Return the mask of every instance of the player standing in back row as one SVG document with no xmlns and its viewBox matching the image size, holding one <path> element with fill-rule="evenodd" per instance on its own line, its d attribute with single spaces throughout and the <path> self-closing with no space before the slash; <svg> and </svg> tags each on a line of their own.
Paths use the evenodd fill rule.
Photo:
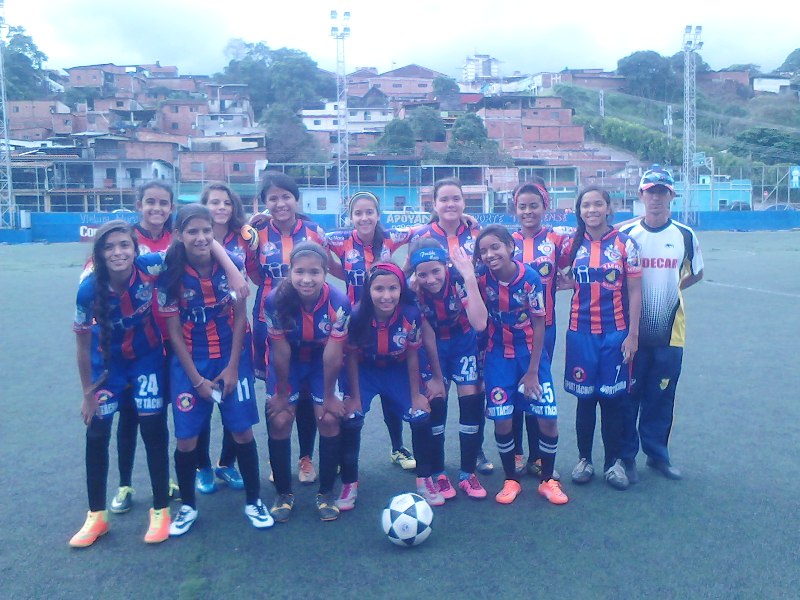
<svg viewBox="0 0 800 600">
<path fill-rule="evenodd" d="M 655 166 L 643 175 L 639 188 L 639 197 L 645 208 L 645 217 L 619 228 L 639 243 L 642 269 L 642 305 L 638 352 L 633 367 L 634 389 L 625 403 L 624 428 L 621 452 L 630 482 L 638 481 L 635 459 L 641 439 L 642 450 L 648 456 L 646 464 L 669 479 L 680 479 L 682 475 L 672 464 L 667 446 L 672 425 L 676 386 L 681 371 L 685 329 L 685 319 L 681 292 L 703 278 L 703 262 L 698 239 L 690 227 L 671 220 L 671 201 L 675 196 L 673 176 L 667 170 Z"/>
</svg>

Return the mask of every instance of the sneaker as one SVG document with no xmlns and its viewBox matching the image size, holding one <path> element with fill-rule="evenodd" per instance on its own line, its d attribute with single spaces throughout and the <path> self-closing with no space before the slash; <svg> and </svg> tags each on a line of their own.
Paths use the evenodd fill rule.
<svg viewBox="0 0 800 600">
<path fill-rule="evenodd" d="M 168 493 L 171 500 L 176 502 L 180 502 L 182 501 L 180 493 L 180 489 L 177 483 L 173 479 L 169 479 L 169 491 Z"/>
<path fill-rule="evenodd" d="M 585 458 L 581 458 L 579 462 L 573 470 L 571 476 L 573 482 L 579 484 L 588 483 L 594 475 L 594 468 L 591 462 Z"/>
<path fill-rule="evenodd" d="M 348 511 L 354 509 L 356 500 L 358 495 L 358 482 L 343 484 L 339 497 L 336 501 L 336 505 L 340 511 Z"/>
<path fill-rule="evenodd" d="M 203 494 L 210 494 L 215 492 L 217 488 L 214 478 L 214 471 L 209 467 L 198 469 L 197 472 L 195 486 L 198 491 Z"/>
<path fill-rule="evenodd" d="M 439 490 L 439 486 L 435 483 L 433 481 L 431 477 L 426 477 L 424 478 L 416 477 L 417 493 L 425 499 L 430 506 L 442 506 L 446 501 Z"/>
<path fill-rule="evenodd" d="M 338 519 L 340 511 L 332 494 L 325 494 L 317 493 L 316 500 L 318 514 L 321 521 L 333 521 Z"/>
<path fill-rule="evenodd" d="M 475 474 L 473 472 L 468 479 L 462 480 L 459 482 L 458 487 L 467 494 L 470 498 L 477 499 L 482 499 L 486 498 L 487 494 L 486 490 L 483 487 Z"/>
<path fill-rule="evenodd" d="M 277 496 L 272 506 L 269 511 L 276 522 L 283 523 L 288 522 L 294 503 L 294 498 L 293 494 L 282 494 Z"/>
<path fill-rule="evenodd" d="M 110 507 L 111 513 L 120 514 L 128 512 L 132 506 L 132 497 L 136 490 L 129 486 L 120 486 L 117 495 L 112 499 Z"/>
<path fill-rule="evenodd" d="M 640 479 L 635 459 L 630 460 L 623 460 L 627 478 L 628 476 L 629 484 L 633 485 L 639 483 Z"/>
<path fill-rule="evenodd" d="M 253 526 L 258 529 L 265 529 L 274 526 L 274 520 L 260 498 L 255 504 L 247 504 L 244 511 L 245 514 Z"/>
<path fill-rule="evenodd" d="M 520 454 L 515 454 L 515 474 L 520 475 L 524 473 L 526 469 L 525 456 Z"/>
<path fill-rule="evenodd" d="M 542 481 L 538 487 L 538 493 L 547 499 L 550 503 L 558 505 L 565 504 L 568 502 L 568 498 L 561 488 L 560 483 L 553 479 L 546 481 Z"/>
<path fill-rule="evenodd" d="M 666 478 L 672 480 L 678 480 L 682 479 L 682 475 L 681 471 L 667 462 L 655 460 L 655 459 L 648 457 L 646 464 L 648 467 L 654 469 L 662 474 Z"/>
<path fill-rule="evenodd" d="M 481 450 L 477 457 L 476 464 L 476 470 L 481 473 L 487 475 L 493 473 L 494 469 L 493 462 L 489 461 L 484 452 Z"/>
<path fill-rule="evenodd" d="M 98 538 L 107 533 L 109 529 L 108 522 L 108 512 L 104 510 L 102 511 L 88 511 L 85 522 L 81 529 L 70 539 L 69 546 L 76 548 L 88 547 L 94 543 Z"/>
<path fill-rule="evenodd" d="M 504 485 L 501 491 L 496 496 L 496 502 L 503 504 L 511 504 L 522 491 L 521 484 L 514 480 L 508 479 L 504 481 Z"/>
<path fill-rule="evenodd" d="M 298 479 L 300 483 L 308 485 L 313 483 L 317 480 L 317 475 L 310 457 L 308 456 L 302 456 L 298 462 Z"/>
<path fill-rule="evenodd" d="M 532 461 L 530 459 L 527 463 L 527 470 L 530 475 L 537 479 L 541 479 L 542 469 L 542 463 L 541 459 L 537 459 Z M 560 481 L 561 479 L 560 473 L 554 468 L 552 476 L 553 480 Z"/>
<path fill-rule="evenodd" d="M 198 515 L 198 511 L 190 506 L 186 505 L 182 505 L 174 520 L 171 523 L 169 527 L 169 535 L 173 537 L 184 535 L 192 526 Z"/>
<path fill-rule="evenodd" d="M 392 451 L 390 458 L 392 463 L 397 464 L 405 470 L 414 470 L 416 467 L 416 461 L 412 453 L 406 447 L 401 447 L 400 449 Z"/>
<path fill-rule="evenodd" d="M 145 543 L 151 544 L 160 543 L 168 539 L 170 535 L 170 531 L 171 521 L 169 508 L 156 509 L 152 508 L 149 510 L 150 520 L 148 530 L 144 537 Z"/>
<path fill-rule="evenodd" d="M 214 468 L 214 475 L 226 484 L 230 489 L 239 490 L 244 489 L 244 483 L 240 473 L 234 466 L 218 466 Z"/>
<path fill-rule="evenodd" d="M 445 500 L 449 500 L 455 498 L 457 495 L 456 489 L 452 485 L 449 479 L 446 474 L 442 474 L 437 477 L 436 484 L 438 487 L 440 493 Z"/>
<path fill-rule="evenodd" d="M 629 487 L 629 483 L 622 460 L 618 459 L 605 473 L 606 482 L 612 487 L 619 490 L 624 490 Z"/>
</svg>

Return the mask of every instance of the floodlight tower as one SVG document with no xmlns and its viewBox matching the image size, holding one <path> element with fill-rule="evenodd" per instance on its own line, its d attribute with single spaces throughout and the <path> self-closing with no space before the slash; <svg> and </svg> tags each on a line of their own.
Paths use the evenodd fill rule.
<svg viewBox="0 0 800 600">
<path fill-rule="evenodd" d="M 349 175 L 349 147 L 348 124 L 347 95 L 347 77 L 345 61 L 345 39 L 350 36 L 350 29 L 349 25 L 350 15 L 349 11 L 340 12 L 336 10 L 331 10 L 330 15 L 332 21 L 331 36 L 336 40 L 337 48 L 337 63 L 336 74 L 337 96 L 336 110 L 337 120 L 337 163 L 338 171 L 337 175 L 340 204 L 339 209 L 339 224 L 344 226 L 348 218 L 348 206 L 350 194 Z"/>
<path fill-rule="evenodd" d="M 687 25 L 684 32 L 682 49 L 684 54 L 684 109 L 682 195 L 682 218 L 685 223 L 693 224 L 696 216 L 693 196 L 698 177 L 698 171 L 695 158 L 696 150 L 696 53 L 702 48 L 703 44 L 701 40 L 702 26 L 695 26 Z"/>
<path fill-rule="evenodd" d="M 0 228 L 9 228 L 14 227 L 16 209 L 13 191 L 11 165 L 11 151 L 7 123 L 7 110 L 5 76 L 2 53 L 0 52 L 0 183 Z M 5 19 L 4 0 L 0 0 L 0 37 L 4 38 L 7 28 Z"/>
</svg>

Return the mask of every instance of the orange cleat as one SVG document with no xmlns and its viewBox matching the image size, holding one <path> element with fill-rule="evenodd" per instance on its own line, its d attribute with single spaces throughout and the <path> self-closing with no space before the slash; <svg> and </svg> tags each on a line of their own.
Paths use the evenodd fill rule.
<svg viewBox="0 0 800 600">
<path fill-rule="evenodd" d="M 522 492 L 522 488 L 519 482 L 507 478 L 502 489 L 495 497 L 497 502 L 503 504 L 509 504 L 513 503 L 517 496 Z"/>
<path fill-rule="evenodd" d="M 148 530 L 144 538 L 145 542 L 151 544 L 160 543 L 169 538 L 169 530 L 171 521 L 169 508 L 157 509 L 151 508 L 149 512 L 150 516 L 150 521 Z"/>
<path fill-rule="evenodd" d="M 541 482 L 538 488 L 538 493 L 549 501 L 550 503 L 558 505 L 566 504 L 569 500 L 565 493 L 561 489 L 560 483 L 553 479 Z"/>
<path fill-rule="evenodd" d="M 90 546 L 100 537 L 108 532 L 109 528 L 108 521 L 108 513 L 105 509 L 101 511 L 88 511 L 86 520 L 82 528 L 69 541 L 70 546 L 76 548 L 81 548 Z"/>
</svg>

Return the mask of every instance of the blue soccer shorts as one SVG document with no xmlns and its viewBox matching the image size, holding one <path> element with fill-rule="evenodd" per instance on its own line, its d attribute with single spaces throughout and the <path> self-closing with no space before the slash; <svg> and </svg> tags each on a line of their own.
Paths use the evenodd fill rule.
<svg viewBox="0 0 800 600">
<path fill-rule="evenodd" d="M 267 357 L 268 351 L 267 328 L 266 323 L 255 317 L 252 329 L 253 363 L 254 373 L 257 378 L 265 381 L 267 377 Z"/>
<path fill-rule="evenodd" d="M 424 417 L 427 413 L 413 410 L 407 363 L 403 362 L 397 363 L 387 363 L 381 366 L 371 362 L 361 362 L 359 366 L 359 388 L 362 406 L 362 413 L 366 415 L 375 396 L 380 395 L 383 400 L 387 401 L 390 410 L 407 422 Z"/>
<path fill-rule="evenodd" d="M 545 351 L 542 352 L 538 367 L 538 378 L 543 391 L 540 399 L 526 397 L 518 390 L 520 380 L 527 371 L 530 363 L 530 354 L 525 354 L 525 348 L 517 348 L 515 358 L 504 358 L 503 347 L 496 347 L 491 351 L 487 351 L 485 361 L 485 379 L 487 399 L 486 417 L 493 420 L 511 419 L 515 410 L 522 411 L 544 419 L 557 419 L 557 407 L 549 360 Z"/>
<path fill-rule="evenodd" d="M 595 334 L 568 330 L 566 337 L 566 358 L 564 382 L 565 390 L 579 398 L 588 398 L 595 395 L 610 398 L 628 393 L 631 376 L 631 364 L 623 364 L 622 344 L 628 334 L 627 330 L 600 334 Z"/>
<path fill-rule="evenodd" d="M 137 413 L 143 416 L 161 413 L 164 409 L 164 392 L 165 386 L 163 348 L 159 347 L 144 356 L 133 359 L 125 359 L 121 357 L 112 357 L 105 380 L 100 384 L 95 392 L 95 396 L 98 400 L 98 406 L 95 417 L 101 419 L 112 418 L 119 408 L 121 402 L 135 402 Z M 102 353 L 93 350 L 92 355 L 92 379 L 97 382 L 104 370 Z"/>
</svg>

